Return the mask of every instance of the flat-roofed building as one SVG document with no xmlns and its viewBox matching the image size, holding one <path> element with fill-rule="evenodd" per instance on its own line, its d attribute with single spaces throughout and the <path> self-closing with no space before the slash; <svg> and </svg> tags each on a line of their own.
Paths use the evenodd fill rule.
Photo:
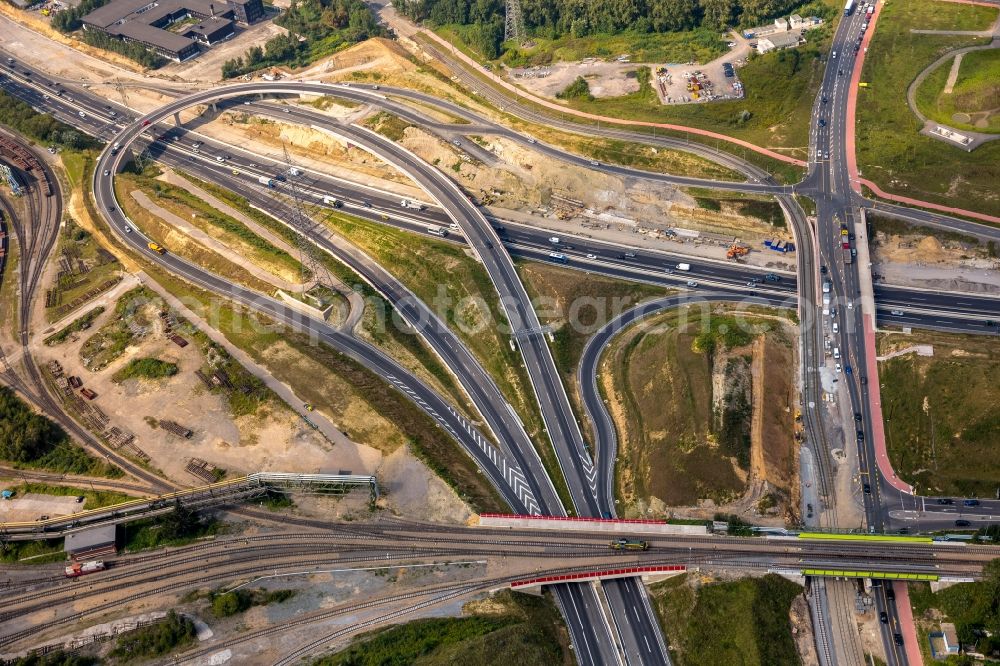
<svg viewBox="0 0 1000 666">
<path fill-rule="evenodd" d="M 198 43 L 210 45 L 231 37 L 235 32 L 235 23 L 250 24 L 264 17 L 263 0 L 125 0 L 114 0 L 81 18 L 85 29 L 99 31 L 126 41 L 138 43 L 169 59 L 183 61 L 200 53 Z M 187 18 L 197 19 L 199 23 L 174 32 L 167 29 L 174 23 Z"/>
</svg>

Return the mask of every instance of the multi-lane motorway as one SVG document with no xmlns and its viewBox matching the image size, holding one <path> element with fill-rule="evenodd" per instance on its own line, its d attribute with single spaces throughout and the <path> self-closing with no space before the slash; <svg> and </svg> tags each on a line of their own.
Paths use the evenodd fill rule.
<svg viewBox="0 0 1000 666">
<path fill-rule="evenodd" d="M 450 183 L 417 159 L 378 136 L 352 126 L 331 127 L 409 173 L 442 207 L 402 216 L 389 196 L 316 175 L 304 187 L 341 197 L 363 217 L 393 213 L 389 222 L 409 226 L 454 220 L 495 281 L 536 391 L 549 434 L 578 511 L 595 515 L 612 512 L 609 473 L 590 459 L 532 309 L 508 255 L 545 258 L 550 250 L 546 232 L 506 223 L 502 234 Z M 778 284 L 761 281 L 761 271 L 738 265 L 695 259 L 688 274 L 678 277 L 675 268 L 685 257 L 651 251 L 627 258 L 618 246 L 574 237 L 569 265 L 593 271 L 673 286 L 692 278 L 720 291 L 719 300 L 746 297 L 748 292 L 761 302 L 791 306 L 798 281 L 786 273 Z M 463 386 L 481 386 L 484 393 L 474 400 L 504 452 L 524 475 L 538 509 L 558 514 L 558 502 L 525 434 L 486 375 L 440 322 L 421 332 L 438 351 L 454 350 L 447 362 L 463 378 Z M 1000 308 L 996 299 L 878 287 L 879 321 L 991 333 L 988 321 Z M 25 77 L 23 70 L 3 84 L 12 92 L 107 139 L 117 131 L 104 102 L 74 90 L 72 102 L 43 90 L 55 88 L 37 72 Z M 640 588 L 606 586 L 612 612 L 633 608 L 633 614 L 614 617 L 630 663 L 661 663 L 667 659 L 658 630 L 650 625 L 631 632 L 621 630 L 650 622 L 651 613 L 634 610 L 647 605 Z M 513 136 L 556 158 L 605 171 L 677 184 L 787 194 L 792 188 L 764 182 L 736 183 L 677 178 L 589 162 L 501 128 L 472 126 Z M 278 319 L 301 326 L 313 326 L 268 299 L 227 284 L 168 254 L 160 259 L 166 267 L 205 287 L 256 307 Z M 842 199 L 845 219 L 853 196 L 842 174 L 820 163 L 796 191 L 814 195 L 820 205 L 820 245 L 826 245 L 831 203 L 836 195 Z M 95 175 L 95 194 L 100 208 L 124 240 L 143 252 L 147 240 L 136 231 L 125 233 L 126 219 L 115 202 L 111 179 L 102 177 L 104 168 L 114 174 L 123 161 L 124 151 L 116 156 L 105 153 Z M 434 413 L 447 413 L 446 404 L 390 361 L 326 332 L 324 338 L 388 378 L 401 378 Z M 225 88 L 225 95 L 239 96 L 257 92 L 324 92 L 385 106 L 405 117 L 406 107 L 371 91 L 307 84 L 272 86 L 242 84 Z M 183 127 L 176 130 L 181 142 L 159 142 L 156 149 L 165 160 L 187 161 L 198 173 L 260 194 L 258 187 L 227 174 L 203 152 L 197 156 L 187 147 Z M 837 114 L 845 106 L 841 76 L 829 67 L 823 88 Z M 594 616 L 594 599 L 583 598 L 578 589 L 562 597 L 564 610 Z M 577 645 L 596 643 L 593 662 L 615 659 L 598 648 L 605 640 L 571 624 Z M 491 456 L 461 417 L 453 423 L 440 420 L 452 433 L 472 433 L 465 448 Z M 160 108 L 153 122 L 191 104 L 221 96 L 218 89 Z M 486 464 L 495 483 L 510 487 L 504 465 Z M 317 125 L 317 114 L 298 109 L 285 114 L 291 119 Z M 250 164 L 264 161 L 245 152 L 239 171 L 257 177 Z M 146 130 L 135 122 L 117 139 L 130 140 Z M 800 274 L 817 271 L 805 251 L 800 258 Z M 843 144 L 834 122 L 834 137 L 816 131 L 817 140 Z M 852 39 L 848 21 L 843 22 L 835 40 Z M 613 432 L 598 433 L 599 443 L 613 442 Z M 381 290 L 399 289 L 382 275 Z M 828 251 L 824 265 L 842 266 Z M 523 494 L 512 504 L 531 510 Z M 408 313 L 415 318 L 422 314 L 419 303 Z M 396 302 L 405 304 L 407 294 L 397 291 Z M 461 134 L 461 126 L 441 128 L 437 129 Z M 212 147 L 218 151 L 241 152 L 229 147 Z M 649 636 L 659 637 L 651 646 Z"/>
</svg>

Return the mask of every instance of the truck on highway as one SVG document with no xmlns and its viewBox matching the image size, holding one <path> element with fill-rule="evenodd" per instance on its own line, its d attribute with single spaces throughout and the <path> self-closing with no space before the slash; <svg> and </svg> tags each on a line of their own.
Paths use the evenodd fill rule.
<svg viewBox="0 0 1000 666">
<path fill-rule="evenodd" d="M 425 208 L 424 205 L 418 202 L 407 199 L 402 199 L 400 202 L 400 206 L 404 208 L 418 210 L 422 210 Z"/>
<path fill-rule="evenodd" d="M 261 184 L 266 186 L 270 188 L 275 188 L 275 183 L 273 179 L 267 176 L 259 176 L 258 181 Z"/>
<path fill-rule="evenodd" d="M 649 549 L 649 543 L 646 541 L 638 539 L 626 538 L 619 538 L 609 542 L 609 547 L 614 550 L 640 550 L 645 551 Z"/>
<path fill-rule="evenodd" d="M 844 264 L 852 264 L 852 259 L 853 251 L 850 249 L 842 249 Z"/>
<path fill-rule="evenodd" d="M 566 255 L 561 253 L 553 252 L 548 255 L 549 259 L 558 263 L 564 264 L 568 263 L 568 259 Z"/>
<path fill-rule="evenodd" d="M 96 561 L 90 561 L 82 563 L 76 562 L 65 568 L 65 576 L 68 578 L 73 578 L 105 570 L 106 567 L 103 561 L 98 560 Z"/>
<path fill-rule="evenodd" d="M 329 206 L 337 208 L 341 208 L 343 204 L 340 200 L 334 197 L 327 195 L 323 196 L 323 203 Z"/>
<path fill-rule="evenodd" d="M 448 232 L 442 227 L 438 225 L 427 225 L 426 230 L 429 234 L 434 235 L 440 237 L 446 237 Z"/>
<path fill-rule="evenodd" d="M 155 242 L 148 242 L 148 248 L 152 251 L 163 256 L 166 252 L 165 248 Z"/>
<path fill-rule="evenodd" d="M 855 4 L 855 0 L 847 0 L 844 10 L 844 16 L 850 16 L 853 12 Z"/>
</svg>

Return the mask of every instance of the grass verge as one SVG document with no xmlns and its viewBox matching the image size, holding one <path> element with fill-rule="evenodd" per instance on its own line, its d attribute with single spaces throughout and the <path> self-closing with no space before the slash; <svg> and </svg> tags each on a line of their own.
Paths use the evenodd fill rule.
<svg viewBox="0 0 1000 666">
<path fill-rule="evenodd" d="M 85 501 L 80 504 L 82 510 L 88 510 L 123 503 L 135 499 L 134 497 L 126 494 L 112 491 L 94 490 L 29 482 L 11 488 L 16 492 L 15 497 L 30 493 L 62 497 L 66 496 L 83 497 Z"/>
<path fill-rule="evenodd" d="M 933 346 L 933 356 L 901 355 L 880 363 L 879 374 L 888 453 L 894 470 L 921 494 L 992 497 L 1000 477 L 1000 459 L 997 436 L 1000 431 L 1000 388 L 995 380 L 1000 372 L 1000 352 L 993 337 L 918 331 L 911 334 L 883 333 L 878 340 L 879 354 L 920 344 Z"/>
<path fill-rule="evenodd" d="M 712 583 L 693 588 L 685 574 L 652 586 L 651 591 L 656 611 L 671 646 L 671 657 L 678 666 L 716 666 L 720 664 L 740 664 L 744 666 L 768 666 L 800 663 L 789 620 L 790 607 L 794 599 L 802 593 L 802 587 L 772 573 L 761 578 L 746 578 L 730 582 Z"/>
</svg>

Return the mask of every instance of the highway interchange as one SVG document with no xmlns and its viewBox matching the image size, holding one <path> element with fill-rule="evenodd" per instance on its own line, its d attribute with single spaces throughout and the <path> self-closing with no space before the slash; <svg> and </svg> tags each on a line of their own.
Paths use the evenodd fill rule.
<svg viewBox="0 0 1000 666">
<path fill-rule="evenodd" d="M 501 221 L 503 234 L 445 177 L 381 137 L 355 127 L 336 124 L 316 113 L 294 108 L 284 117 L 308 124 L 322 124 L 397 165 L 416 180 L 440 206 L 400 216 L 395 198 L 313 173 L 302 189 L 342 197 L 350 212 L 374 219 L 390 214 L 388 222 L 416 230 L 430 222 L 455 221 L 495 281 L 536 390 L 543 415 L 579 514 L 613 514 L 607 451 L 613 451 L 613 428 L 597 433 L 597 467 L 589 456 L 526 294 L 508 255 L 545 259 L 549 251 L 546 232 Z M 526 434 L 487 375 L 444 324 L 431 317 L 383 269 L 353 265 L 413 321 L 424 322 L 423 335 L 453 370 L 488 424 L 493 438 L 514 463 L 495 463 L 482 443 L 490 437 L 473 429 L 436 394 L 381 353 L 254 292 L 234 286 L 169 254 L 151 258 L 192 282 L 297 327 L 311 329 L 325 341 L 392 381 L 456 436 L 517 510 L 558 514 L 563 510 Z M 748 280 L 761 278 L 761 271 L 738 265 L 696 260 L 688 277 L 665 272 L 685 257 L 643 250 L 638 257 L 623 257 L 622 248 L 584 238 L 572 238 L 571 267 L 675 287 L 694 277 L 712 290 L 698 297 L 708 300 L 746 299 Z M 860 202 L 847 181 L 842 135 L 830 136 L 816 128 L 817 146 L 828 142 L 833 155 L 829 162 L 818 161 L 795 191 L 818 200 L 821 261 L 831 269 L 837 293 L 854 299 L 858 276 L 841 273 L 834 215 L 846 221 Z M 987 323 L 1000 309 L 998 299 L 967 295 L 960 296 L 878 286 L 879 322 L 991 333 Z M 151 153 L 169 163 L 182 164 L 209 180 L 225 184 L 265 209 L 277 204 L 251 182 L 257 177 L 249 163 L 264 163 L 264 159 L 228 146 L 208 145 L 196 155 L 183 140 L 154 143 Z M 793 188 L 767 182 L 767 175 L 729 155 L 725 162 L 758 182 L 738 183 L 679 178 L 592 163 L 478 119 L 475 132 L 487 130 L 513 137 L 568 163 L 676 184 L 773 193 L 782 197 L 800 235 L 806 225 L 801 210 L 788 195 Z M 648 607 L 643 591 L 633 583 L 605 585 L 629 663 L 666 663 L 661 636 L 647 612 L 626 616 L 627 608 Z M 75 89 L 73 103 L 38 91 L 51 88 L 36 71 L 28 84 L 22 75 L 2 82 L 9 91 L 93 133 L 109 138 L 118 128 L 106 121 L 106 102 Z M 240 97 L 259 92 L 292 93 L 314 91 L 382 105 L 403 116 L 406 107 L 365 90 L 293 82 L 281 85 L 241 84 L 185 97 L 145 117 L 162 131 L 173 111 L 224 94 Z M 592 646 L 577 655 L 594 663 L 615 661 L 598 629 L 596 601 L 574 584 L 559 592 L 564 611 L 575 611 L 580 621 L 570 623 L 577 646 Z M 753 288 L 753 301 L 816 312 L 818 269 L 802 250 L 797 279 L 785 274 L 780 283 Z M 125 149 L 114 156 L 106 149 L 95 172 L 94 192 L 99 208 L 122 239 L 147 256 L 146 240 L 136 231 L 126 235 L 127 220 L 115 201 L 111 179 L 101 177 L 105 168 L 115 174 L 127 156 Z M 845 78 L 828 66 L 821 93 L 829 99 L 830 117 L 842 119 L 846 112 Z M 946 224 L 989 237 L 995 230 L 921 211 L 889 210 L 927 224 Z M 870 524 L 884 528 L 890 492 L 880 497 L 881 488 L 866 500 Z M 847 308 L 842 308 L 842 331 L 855 331 L 849 348 L 859 361 L 865 353 L 860 317 L 849 322 Z M 859 25 L 845 19 L 834 40 L 844 54 Z M 124 143 L 146 131 L 138 119 L 115 139 Z M 531 495 L 517 492 L 507 469 L 517 469 Z M 852 386 L 851 400 L 870 419 L 860 387 Z M 285 112 L 265 103 L 253 103 L 254 112 L 277 114 Z M 226 165 L 213 164 L 212 151 L 235 155 Z M 233 163 L 250 178 L 232 177 Z M 685 148 L 699 154 L 708 150 L 696 143 Z M 470 131 L 470 127 L 458 125 L 437 131 Z M 803 334 L 815 333 L 817 342 L 821 333 L 804 326 Z M 827 126 L 843 130 L 843 122 L 829 122 Z M 185 137 L 183 127 L 168 131 Z M 662 303 L 669 308 L 683 296 Z M 652 645 L 640 638 L 658 636 Z M 395 91 L 400 97 L 420 95 Z M 799 239 L 799 248 L 813 247 Z M 900 309 L 902 316 L 885 312 Z M 806 305 L 797 304 L 796 292 Z"/>
</svg>

